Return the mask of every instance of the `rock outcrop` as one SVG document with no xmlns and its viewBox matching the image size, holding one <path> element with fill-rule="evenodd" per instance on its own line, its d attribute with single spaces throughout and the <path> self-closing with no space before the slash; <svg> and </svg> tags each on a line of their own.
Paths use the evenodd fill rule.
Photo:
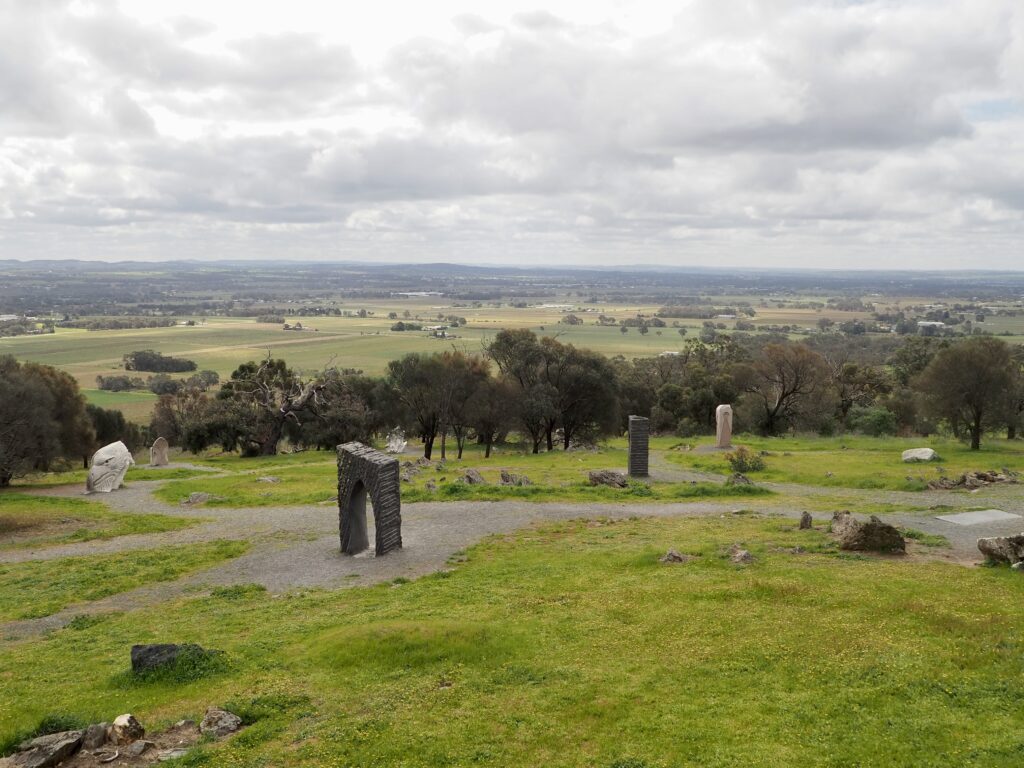
<svg viewBox="0 0 1024 768">
<path fill-rule="evenodd" d="M 1024 561 L 1024 533 L 1002 537 L 991 537 L 978 539 L 977 545 L 980 552 L 990 561 L 994 563 L 1005 563 L 1013 566 Z"/>
<path fill-rule="evenodd" d="M 611 470 L 595 470 L 589 472 L 588 477 L 589 485 L 594 486 L 604 485 L 612 487 L 625 488 L 628 484 L 628 480 L 625 474 Z"/>
<path fill-rule="evenodd" d="M 897 529 L 872 515 L 867 522 L 859 521 L 848 512 L 836 512 L 832 519 L 832 533 L 837 536 L 840 550 L 849 551 L 860 551 L 886 553 L 905 552 L 907 543 Z"/>
</svg>

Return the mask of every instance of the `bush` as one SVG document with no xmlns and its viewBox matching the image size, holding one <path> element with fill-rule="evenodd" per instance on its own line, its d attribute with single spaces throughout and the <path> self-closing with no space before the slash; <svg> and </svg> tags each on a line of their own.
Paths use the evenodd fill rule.
<svg viewBox="0 0 1024 768">
<path fill-rule="evenodd" d="M 744 473 L 754 472 L 764 470 L 766 465 L 763 457 L 744 447 L 739 447 L 734 451 L 726 454 L 725 458 L 733 472 Z"/>
<path fill-rule="evenodd" d="M 850 412 L 848 418 L 848 425 L 851 430 L 874 437 L 892 435 L 897 433 L 898 424 L 897 415 L 888 409 L 880 407 L 853 407 Z"/>
</svg>

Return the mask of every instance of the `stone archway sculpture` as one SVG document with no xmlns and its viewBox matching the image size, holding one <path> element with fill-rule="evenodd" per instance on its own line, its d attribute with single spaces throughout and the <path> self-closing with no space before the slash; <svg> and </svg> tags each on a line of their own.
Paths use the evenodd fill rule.
<svg viewBox="0 0 1024 768">
<path fill-rule="evenodd" d="M 402 547 L 400 497 L 400 472 L 398 460 L 357 441 L 338 446 L 338 496 L 341 551 L 352 556 L 369 548 L 366 511 L 366 501 L 368 495 L 373 508 L 375 536 L 375 555 L 380 556 Z"/>
</svg>

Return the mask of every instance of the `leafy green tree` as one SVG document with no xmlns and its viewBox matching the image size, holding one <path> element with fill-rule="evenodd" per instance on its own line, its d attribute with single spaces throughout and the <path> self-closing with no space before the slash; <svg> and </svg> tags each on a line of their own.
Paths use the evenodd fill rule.
<svg viewBox="0 0 1024 768">
<path fill-rule="evenodd" d="M 970 437 L 971 450 L 980 449 L 982 435 L 989 429 L 1005 425 L 1011 406 L 1014 378 L 1010 347 L 1004 341 L 991 337 L 973 337 L 948 347 L 938 353 L 913 383 L 923 396 L 926 410 L 935 417 L 946 420 L 957 435 L 966 429 Z"/>
<path fill-rule="evenodd" d="M 434 443 L 443 423 L 445 403 L 442 396 L 447 372 L 439 355 L 409 353 L 399 359 L 388 363 L 388 380 L 406 411 L 409 420 L 423 441 L 425 458 L 431 459 Z"/>
<path fill-rule="evenodd" d="M 304 381 L 288 367 L 284 360 L 269 358 L 259 363 L 250 361 L 239 366 L 221 388 L 217 396 L 219 407 L 211 420 L 219 426 L 217 442 L 234 439 L 244 455 L 276 455 L 280 442 L 289 430 L 297 435 L 304 419 L 314 418 L 317 411 L 324 403 L 323 393 L 324 383 L 321 378 Z"/>
<path fill-rule="evenodd" d="M 57 462 L 82 458 L 87 463 L 89 453 L 94 446 L 95 434 L 85 408 L 85 402 L 74 379 L 67 374 L 49 366 L 18 363 L 12 356 L 0 357 L 0 487 L 8 486 L 13 478 L 35 470 L 50 470 Z"/>
<path fill-rule="evenodd" d="M 750 366 L 746 367 L 741 376 L 742 386 L 752 401 L 758 427 L 763 435 L 775 435 L 791 425 L 799 418 L 807 413 L 827 383 L 827 368 L 821 355 L 802 344 L 767 344 Z"/>
</svg>

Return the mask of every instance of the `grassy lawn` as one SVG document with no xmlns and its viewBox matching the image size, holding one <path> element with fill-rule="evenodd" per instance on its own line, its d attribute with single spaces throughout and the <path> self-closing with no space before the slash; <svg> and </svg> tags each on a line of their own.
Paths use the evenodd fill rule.
<svg viewBox="0 0 1024 768">
<path fill-rule="evenodd" d="M 468 446 L 462 460 L 455 459 L 453 451 L 442 466 L 435 450 L 435 463 L 416 473 L 409 482 L 402 482 L 402 499 L 408 502 L 458 500 L 495 501 L 510 499 L 541 502 L 558 501 L 604 502 L 669 501 L 709 498 L 727 498 L 772 495 L 766 489 L 746 486 L 725 486 L 715 483 L 655 483 L 633 482 L 625 489 L 589 486 L 586 481 L 589 470 L 626 467 L 626 453 L 623 440 L 618 439 L 591 451 L 557 451 L 533 455 L 505 447 L 486 460 L 479 446 Z M 185 480 L 167 483 L 155 492 L 156 497 L 168 503 L 179 503 L 193 492 L 204 492 L 214 495 L 207 505 L 238 507 L 317 504 L 330 500 L 337 493 L 337 470 L 334 452 L 308 452 L 253 459 L 225 456 L 197 459 L 197 463 L 215 466 L 226 474 L 214 477 L 195 475 Z M 499 484 L 501 470 L 527 475 L 533 484 L 525 487 L 506 487 Z M 469 468 L 477 469 L 487 481 L 486 485 L 466 485 L 458 481 Z M 273 484 L 260 480 L 269 476 L 279 480 Z M 670 444 L 676 441 L 659 440 L 654 443 Z M 432 490 L 427 487 L 428 482 L 437 486 Z M 404 462 L 414 457 L 402 456 Z"/>
<path fill-rule="evenodd" d="M 40 547 L 99 539 L 106 539 L 131 534 L 156 533 L 181 529 L 201 522 L 201 518 L 172 517 L 156 514 L 114 512 L 101 503 L 74 498 L 43 497 L 14 492 L 0 493 L 0 550 L 24 547 Z"/>
<path fill-rule="evenodd" d="M 807 484 L 817 486 L 912 491 L 927 488 L 927 482 L 938 478 L 942 474 L 953 478 L 967 471 L 1009 468 L 1015 471 L 1024 471 L 1024 442 L 988 438 L 980 451 L 972 451 L 962 442 L 940 438 L 913 439 L 846 436 L 839 438 L 798 437 L 764 438 L 741 435 L 735 438 L 734 444 L 765 452 L 766 469 L 749 475 L 753 480 Z M 699 453 L 695 451 L 670 450 L 664 455 L 667 460 L 688 469 L 723 474 L 731 472 L 723 453 Z M 942 461 L 907 465 L 901 461 L 902 451 L 914 447 L 932 447 L 939 453 Z M 710 445 L 711 441 L 702 438 L 693 444 Z"/>
<path fill-rule="evenodd" d="M 1024 597 L 1024 581 L 1007 569 L 974 569 L 918 561 L 840 556 L 820 531 L 796 531 L 792 521 L 734 516 L 724 518 L 565 523 L 484 541 L 448 573 L 371 588 L 273 597 L 258 589 L 237 588 L 74 626 L 29 642 L 6 644 L 0 662 L 0 742 L 9 741 L 54 713 L 93 722 L 130 710 L 152 731 L 218 703 L 236 708 L 254 725 L 225 744 L 200 746 L 184 765 L 269 766 L 587 766 L 629 768 L 684 766 L 1020 765 L 1024 743 L 1024 613 L 1009 609 Z M 191 641 L 227 651 L 228 668 L 188 681 L 134 681 L 126 674 L 132 642 Z M 758 558 L 751 566 L 732 566 L 724 551 L 740 542 Z M 696 557 L 684 565 L 662 565 L 657 558 L 671 547 Z"/>
<path fill-rule="evenodd" d="M 92 556 L 30 561 L 0 565 L 0 621 L 44 617 L 75 603 L 96 600 L 149 583 L 173 580 L 183 575 L 240 555 L 248 549 L 248 543 L 238 541 L 217 541 L 213 542 Z"/>
</svg>

